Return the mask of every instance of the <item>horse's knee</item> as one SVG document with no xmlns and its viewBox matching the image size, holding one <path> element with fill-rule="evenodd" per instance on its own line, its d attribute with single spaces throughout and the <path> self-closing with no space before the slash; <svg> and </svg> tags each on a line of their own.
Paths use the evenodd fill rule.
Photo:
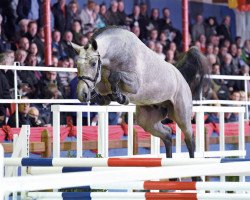
<svg viewBox="0 0 250 200">
<path fill-rule="evenodd" d="M 116 84 L 120 82 L 121 78 L 121 73 L 113 71 L 111 71 L 109 77 L 108 76 L 108 80 L 112 86 L 112 84 Z"/>
</svg>

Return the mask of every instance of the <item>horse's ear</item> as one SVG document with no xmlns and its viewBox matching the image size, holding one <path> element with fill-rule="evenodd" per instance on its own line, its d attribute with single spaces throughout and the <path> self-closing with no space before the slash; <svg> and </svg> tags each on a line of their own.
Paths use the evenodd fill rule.
<svg viewBox="0 0 250 200">
<path fill-rule="evenodd" d="M 96 51 L 98 47 L 97 43 L 95 39 L 92 39 L 91 44 L 93 49 Z"/>
<path fill-rule="evenodd" d="M 82 48 L 82 47 L 74 43 L 70 42 L 71 47 L 79 54 Z"/>
</svg>

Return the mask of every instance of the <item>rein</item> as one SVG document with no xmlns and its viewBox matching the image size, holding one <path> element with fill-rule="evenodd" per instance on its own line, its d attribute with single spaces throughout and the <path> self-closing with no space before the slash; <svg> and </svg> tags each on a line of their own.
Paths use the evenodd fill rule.
<svg viewBox="0 0 250 200">
<path fill-rule="evenodd" d="M 93 90 L 95 87 L 96 83 L 101 71 L 101 64 L 100 55 L 98 54 L 94 56 L 98 56 L 98 62 L 97 71 L 95 76 L 94 79 L 88 76 L 78 76 L 78 80 L 80 80 L 84 81 L 87 85 L 89 89 Z M 92 82 L 95 84 L 93 85 L 95 86 L 91 87 L 90 86 L 87 81 L 87 80 Z M 83 58 L 81 57 L 79 58 L 85 59 L 87 58 Z"/>
</svg>

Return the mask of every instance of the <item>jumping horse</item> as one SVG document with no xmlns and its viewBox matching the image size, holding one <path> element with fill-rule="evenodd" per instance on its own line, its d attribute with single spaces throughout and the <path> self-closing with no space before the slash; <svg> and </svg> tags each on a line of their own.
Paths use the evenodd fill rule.
<svg viewBox="0 0 250 200">
<path fill-rule="evenodd" d="M 165 145 L 167 158 L 172 158 L 172 130 L 160 122 L 167 117 L 176 122 L 184 134 L 190 158 L 194 158 L 195 144 L 191 123 L 192 109 L 192 98 L 198 96 L 203 86 L 206 85 L 205 76 L 208 72 L 208 66 L 205 58 L 197 48 L 191 47 L 182 57 L 175 66 L 165 61 L 136 37 L 132 32 L 118 27 L 106 27 L 95 32 L 87 45 L 83 47 L 75 44 L 71 44 L 78 54 L 77 62 L 78 74 L 77 97 L 81 102 L 95 101 L 101 105 L 107 105 L 112 101 L 116 101 L 121 104 L 127 104 L 130 102 L 136 104 L 136 121 L 144 130 L 161 139 Z"/>
</svg>

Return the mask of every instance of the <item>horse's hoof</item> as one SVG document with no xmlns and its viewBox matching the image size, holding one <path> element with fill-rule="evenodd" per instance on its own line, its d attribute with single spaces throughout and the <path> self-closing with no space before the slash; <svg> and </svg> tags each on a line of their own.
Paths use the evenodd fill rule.
<svg viewBox="0 0 250 200">
<path fill-rule="evenodd" d="M 101 96 L 99 93 L 96 97 L 91 100 L 91 103 L 95 103 L 99 105 L 109 105 L 111 102 L 110 98 L 107 96 Z"/>
<path fill-rule="evenodd" d="M 102 105 L 109 105 L 111 102 L 111 98 L 110 100 L 109 96 L 103 96 L 104 104 Z"/>
<path fill-rule="evenodd" d="M 117 102 L 120 104 L 124 105 L 128 105 L 130 101 L 129 102 L 129 98 L 125 95 L 122 94 L 120 97 L 120 98 L 117 99 Z"/>
</svg>

